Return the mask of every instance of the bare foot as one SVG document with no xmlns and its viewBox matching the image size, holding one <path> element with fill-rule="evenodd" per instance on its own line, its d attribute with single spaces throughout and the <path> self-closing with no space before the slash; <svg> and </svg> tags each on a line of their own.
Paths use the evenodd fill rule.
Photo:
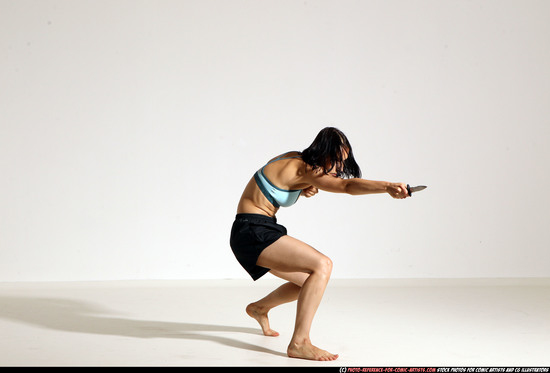
<svg viewBox="0 0 550 373">
<path fill-rule="evenodd" d="M 257 320 L 260 325 L 265 336 L 279 336 L 279 333 L 271 329 L 269 325 L 269 321 L 267 315 L 267 311 L 263 310 L 259 305 L 258 307 L 255 303 L 251 303 L 246 307 L 246 311 L 248 315 Z"/>
<path fill-rule="evenodd" d="M 339 355 L 330 353 L 324 350 L 318 348 L 314 346 L 308 341 L 300 344 L 293 342 L 292 341 L 288 347 L 287 352 L 287 356 L 294 358 L 299 358 L 311 360 L 324 361 L 332 361 L 337 359 Z"/>
</svg>

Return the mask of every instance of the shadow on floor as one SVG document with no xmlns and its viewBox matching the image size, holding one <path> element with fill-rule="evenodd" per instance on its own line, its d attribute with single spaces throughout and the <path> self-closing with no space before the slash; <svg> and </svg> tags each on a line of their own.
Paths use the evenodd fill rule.
<svg viewBox="0 0 550 373">
<path fill-rule="evenodd" d="M 0 318 L 60 331 L 141 338 L 168 338 L 211 341 L 231 347 L 272 354 L 286 357 L 286 354 L 266 348 L 230 338 L 205 334 L 200 332 L 220 332 L 243 333 L 261 335 L 261 330 L 252 328 L 220 325 L 139 320 L 108 316 L 113 313 L 92 304 L 80 301 L 68 299 L 11 297 L 0 297 Z"/>
</svg>

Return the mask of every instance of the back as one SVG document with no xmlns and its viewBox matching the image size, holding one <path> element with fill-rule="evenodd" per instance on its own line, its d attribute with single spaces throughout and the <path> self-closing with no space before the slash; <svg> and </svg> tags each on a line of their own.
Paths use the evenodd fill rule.
<svg viewBox="0 0 550 373">
<path fill-rule="evenodd" d="M 287 152 L 285 155 L 277 157 L 269 162 L 263 167 L 255 173 L 254 178 L 258 186 L 264 195 L 273 206 L 277 208 L 282 207 L 288 207 L 296 203 L 301 193 L 302 189 L 285 189 L 278 186 L 267 177 L 264 171 L 265 168 L 275 162 L 291 159 L 301 158 L 300 155 L 284 156 L 288 154 Z M 271 170 L 274 175 L 278 175 L 280 179 L 285 170 L 283 168 L 288 165 L 288 161 L 285 165 L 279 165 L 279 168 L 272 167 Z M 277 168 L 279 172 L 276 172 Z"/>
<path fill-rule="evenodd" d="M 238 213 L 255 213 L 266 214 L 273 217 L 279 207 L 287 207 L 293 205 L 298 199 L 301 193 L 302 189 L 308 186 L 300 182 L 299 178 L 305 165 L 301 158 L 300 152 L 288 152 L 272 159 L 256 172 L 249 182 L 243 193 L 237 209 Z"/>
</svg>

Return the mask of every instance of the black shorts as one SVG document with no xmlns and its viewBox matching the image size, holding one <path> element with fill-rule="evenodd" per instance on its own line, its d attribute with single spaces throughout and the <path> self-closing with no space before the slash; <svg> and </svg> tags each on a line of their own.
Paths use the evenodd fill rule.
<svg viewBox="0 0 550 373">
<path fill-rule="evenodd" d="M 269 271 L 270 269 L 256 265 L 259 256 L 264 249 L 276 241 L 281 237 L 288 233 L 285 227 L 276 223 L 276 218 L 258 214 L 237 214 L 231 230 L 230 245 L 237 260 L 255 281 Z"/>
</svg>

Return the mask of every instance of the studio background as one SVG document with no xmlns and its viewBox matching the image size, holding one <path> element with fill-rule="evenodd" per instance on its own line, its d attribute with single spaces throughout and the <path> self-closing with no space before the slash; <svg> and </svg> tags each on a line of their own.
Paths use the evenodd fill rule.
<svg viewBox="0 0 550 373">
<path fill-rule="evenodd" d="M 229 248 L 229 233 L 240 195 L 253 173 L 274 155 L 307 147 L 321 128 L 334 125 L 347 134 L 365 178 L 428 185 L 428 189 L 403 202 L 385 195 L 363 196 L 336 195 L 322 192 L 278 213 L 278 220 L 295 236 L 333 258 L 333 278 L 409 278 L 550 277 L 549 161 L 550 109 L 550 1 L 440 1 L 154 0 L 0 0 L 0 281 L 70 281 L 144 279 L 248 279 Z"/>
</svg>

